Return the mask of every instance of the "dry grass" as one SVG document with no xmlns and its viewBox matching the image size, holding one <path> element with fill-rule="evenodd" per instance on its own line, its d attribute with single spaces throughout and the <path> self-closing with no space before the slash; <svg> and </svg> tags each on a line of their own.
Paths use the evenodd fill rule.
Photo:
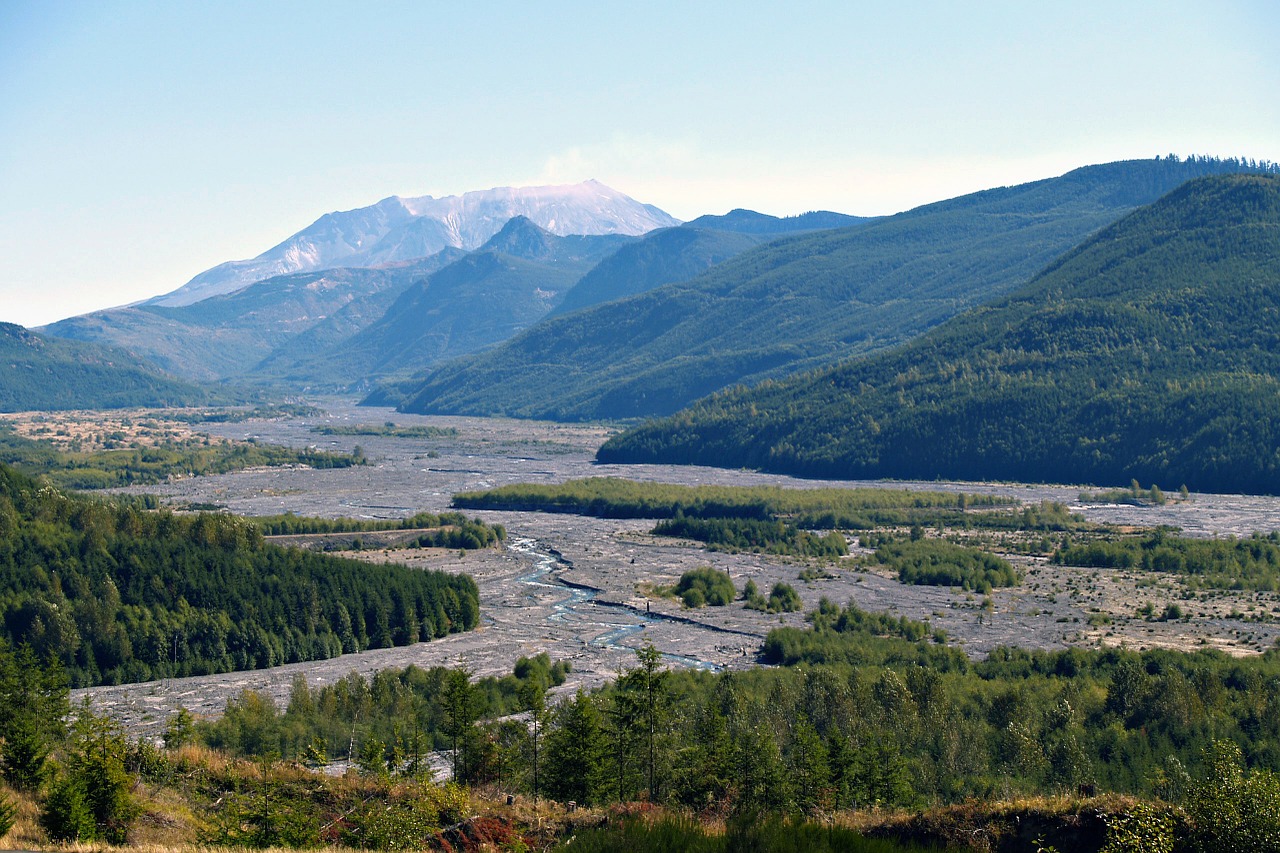
<svg viewBox="0 0 1280 853">
<path fill-rule="evenodd" d="M 195 432 L 188 423 L 172 419 L 170 410 L 129 409 L 125 410 L 99 411 L 25 412 L 0 414 L 0 418 L 10 423 L 17 434 L 25 438 L 48 441 L 61 451 L 75 446 L 86 452 L 119 447 L 149 447 L 161 444 L 209 438 L 206 434 Z M 173 410 L 181 413 L 201 410 Z M 221 443 L 226 439 L 209 439 Z"/>
<path fill-rule="evenodd" d="M 38 805 L 33 795 L 15 791 L 0 783 L 0 790 L 16 808 L 15 823 L 7 834 L 0 837 L 0 841 L 5 849 L 30 848 L 45 841 L 45 834 L 37 822 Z"/>
<path fill-rule="evenodd" d="M 992 851 L 1004 849 L 1034 849 L 1042 845 L 1064 850 L 1098 850 L 1105 842 L 1107 816 L 1127 813 L 1140 801 L 1133 797 L 1116 794 L 1103 794 L 1095 797 L 1053 796 L 1028 796 L 999 801 L 978 800 L 917 812 L 869 810 L 832 816 L 833 822 L 866 835 L 925 845 L 956 847 L 978 851 Z"/>
</svg>

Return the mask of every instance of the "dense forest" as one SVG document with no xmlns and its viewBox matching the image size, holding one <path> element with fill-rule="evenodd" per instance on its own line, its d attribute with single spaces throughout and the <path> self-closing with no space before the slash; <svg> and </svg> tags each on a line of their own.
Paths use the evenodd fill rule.
<svg viewBox="0 0 1280 853">
<path fill-rule="evenodd" d="M 613 419 L 668 415 L 730 385 L 786 376 L 899 344 L 964 311 L 1013 291 L 1090 235 L 1195 177 L 1246 171 L 1278 171 L 1274 165 L 1232 160 L 1168 158 L 1087 166 L 1053 179 L 973 193 L 848 228 L 784 238 L 741 254 L 692 279 L 547 320 L 491 350 L 435 366 L 401 407 L 406 411 L 431 414 L 501 415 L 562 420 Z"/>
<path fill-rule="evenodd" d="M 972 310 L 893 352 L 808 375 L 718 395 L 670 418 L 645 425 L 606 442 L 598 454 L 600 461 L 690 463 L 757 468 L 809 476 L 985 479 L 1112 484 L 1135 480 L 1203 491 L 1273 493 L 1279 490 L 1280 348 L 1275 318 L 1280 315 L 1280 176 L 1211 177 L 1188 183 L 1157 203 L 1132 214 L 1058 260 L 1029 284 L 1006 299 Z"/>
<path fill-rule="evenodd" d="M 164 374 L 125 351 L 92 343 L 44 336 L 13 324 L 0 322 L 0 362 L 5 365 L 4 381 L 0 383 L 0 412 L 78 409 L 108 409 L 141 406 L 183 406 L 207 404 L 216 397 L 233 398 L 229 392 L 214 393 Z"/>
<path fill-rule="evenodd" d="M 265 544 L 255 523 L 220 514 L 178 515 L 66 494 L 0 463 L 0 637 L 30 645 L 40 656 L 58 659 L 76 686 L 256 668 L 329 657 L 366 648 L 403 645 L 474 628 L 478 621 L 478 592 L 470 577 L 341 559 Z"/>
</svg>

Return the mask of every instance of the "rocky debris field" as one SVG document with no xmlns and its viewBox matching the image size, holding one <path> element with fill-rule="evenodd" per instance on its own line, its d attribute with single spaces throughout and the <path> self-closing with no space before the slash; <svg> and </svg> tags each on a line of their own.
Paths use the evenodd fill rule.
<svg viewBox="0 0 1280 853">
<path fill-rule="evenodd" d="M 1176 582 L 1155 583 L 1138 573 L 1048 566 L 1041 558 L 1013 557 L 1027 572 L 1023 585 L 984 597 L 953 588 L 903 585 L 887 572 L 859 568 L 855 555 L 823 566 L 830 578 L 806 582 L 797 576 L 812 563 L 797 559 L 711 552 L 691 544 L 648 535 L 653 522 L 522 512 L 469 512 L 507 527 L 507 545 L 478 552 L 383 548 L 352 552 L 353 556 L 470 573 L 480 585 L 482 628 L 432 642 L 262 670 L 74 691 L 140 733 L 157 734 L 177 707 L 213 716 L 244 689 L 263 691 L 282 704 L 299 674 L 315 685 L 388 667 L 460 665 L 481 676 L 508 673 L 517 657 L 542 652 L 574 664 L 564 691 L 599 684 L 635 663 L 634 649 L 651 641 L 672 665 L 717 669 L 752 666 L 764 635 L 777 625 L 804 625 L 803 613 L 766 614 L 735 605 L 687 610 L 674 599 L 651 594 L 653 587 L 673 584 L 690 567 L 709 565 L 728 572 L 739 590 L 751 578 L 765 592 L 778 580 L 794 585 L 808 610 L 822 598 L 928 621 L 973 656 L 1001 645 L 1047 648 L 1108 645 L 1220 648 L 1241 655 L 1273 646 L 1280 635 L 1280 598 L 1273 593 L 1234 593 L 1187 600 Z M 1079 503 L 1080 487 L 929 483 L 821 483 L 759 473 L 695 467 L 595 465 L 594 451 L 609 433 L 605 427 L 506 420 L 414 416 L 327 400 L 323 417 L 203 425 L 200 430 L 230 438 L 343 451 L 361 446 L 372 464 L 348 469 L 256 469 L 136 489 L 157 494 L 176 507 L 213 504 L 246 516 L 277 514 L 390 518 L 447 510 L 452 494 L 518 482 L 557 482 L 585 476 L 613 476 L 686 484 L 773 484 L 788 487 L 846 485 L 928 489 L 1006 495 L 1025 502 L 1062 501 L 1092 521 L 1139 526 L 1171 525 L 1198 537 L 1280 529 L 1280 500 L 1262 497 L 1202 495 L 1160 507 Z M 322 436 L 310 431 L 316 425 L 384 424 L 452 426 L 458 435 L 423 438 L 379 436 Z M 1179 603 L 1185 618 L 1158 622 L 1139 612 L 1147 602 L 1158 616 L 1169 603 Z"/>
</svg>

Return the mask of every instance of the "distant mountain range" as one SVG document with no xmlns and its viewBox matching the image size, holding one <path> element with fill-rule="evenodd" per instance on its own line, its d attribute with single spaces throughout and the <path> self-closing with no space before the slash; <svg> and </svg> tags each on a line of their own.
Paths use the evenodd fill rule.
<svg viewBox="0 0 1280 853">
<path fill-rule="evenodd" d="M 190 384 L 163 375 L 128 352 L 83 342 L 63 340 L 42 335 L 12 324 L 0 323 L 0 412 L 134 407 L 201 405 L 210 401 L 209 392 Z"/>
<path fill-rule="evenodd" d="M 817 477 L 932 478 L 1114 484 L 1140 483 L 1218 491 L 1280 494 L 1280 176 L 1232 175 L 1196 179 L 1096 234 L 1009 295 L 973 309 L 892 351 L 828 369 L 718 395 L 666 419 L 648 423 L 609 441 L 599 452 L 600 461 L 686 463 L 755 468 Z"/>
<path fill-rule="evenodd" d="M 595 182 L 575 186 L 483 192 L 442 200 L 398 200 L 327 217 L 252 262 L 227 263 L 197 278 L 197 284 L 137 305 L 73 317 L 44 328 L 50 334 L 129 348 L 166 371 L 203 382 L 231 379 L 297 390 L 344 391 L 426 370 L 439 361 L 498 344 L 552 312 L 569 311 L 688 278 L 778 235 L 864 220 L 826 211 L 782 218 L 742 210 L 701 219 L 722 229 L 669 227 L 653 229 L 643 240 L 630 233 L 677 220 Z M 469 250 L 450 245 L 424 257 L 398 258 L 435 248 L 439 242 L 414 242 L 411 235 L 444 227 L 450 241 L 468 244 L 493 228 L 485 242 Z M 284 266 L 373 263 L 377 266 L 343 266 L 280 274 L 239 287 L 241 279 L 279 268 Z M 521 205 L 558 230 L 609 231 L 605 233 L 559 234 L 521 213 L 496 221 Z M 197 300 L 210 289 L 239 288 Z M 405 221 L 407 209 L 422 215 Z"/>
<path fill-rule="evenodd" d="M 703 396 L 737 383 L 753 383 L 823 366 L 901 343 L 969 308 L 1012 291 L 1085 238 L 1139 206 L 1153 201 L 1190 178 L 1250 168 L 1239 161 L 1169 158 L 1084 167 L 1057 178 L 976 193 L 848 227 L 779 238 L 716 265 L 698 275 L 541 322 L 497 348 L 435 366 L 416 389 L 410 387 L 403 409 L 417 413 L 491 415 L 572 420 L 630 418 L 669 414 Z M 737 211 L 715 222 L 755 223 L 757 216 Z"/>
<path fill-rule="evenodd" d="M 523 216 L 555 235 L 642 234 L 654 229 L 676 225 L 680 222 L 652 205 L 643 204 L 594 180 L 575 185 L 493 189 L 466 193 L 461 196 L 404 198 L 393 196 L 368 207 L 326 214 L 298 233 L 252 259 L 226 262 L 202 273 L 173 292 L 153 298 L 148 304 L 166 307 L 183 306 L 281 275 L 342 267 L 372 267 L 429 257 L 449 247 L 470 250 L 480 247 L 515 216 Z"/>
<path fill-rule="evenodd" d="M 1261 355 L 1280 350 L 1264 333 L 1273 308 L 1244 282 L 1273 274 L 1261 246 L 1244 239 L 1273 228 L 1252 215 L 1268 209 L 1271 183 L 1192 183 L 1180 204 L 1205 211 L 1198 225 L 1157 204 L 1146 231 L 1130 231 L 1162 196 L 1206 175 L 1276 171 L 1274 165 L 1231 160 L 1171 158 L 1096 165 L 1043 181 L 981 192 L 874 220 L 821 211 L 782 219 L 745 210 L 654 228 L 661 212 L 591 182 L 567 191 L 513 191 L 506 201 L 475 192 L 448 202 L 476 219 L 435 219 L 403 200 L 330 216 L 263 256 L 200 283 L 237 289 L 184 304 L 149 303 L 63 320 L 47 331 L 117 347 L 107 361 L 138 371 L 123 387 L 152 389 L 152 400 L 190 400 L 191 388 L 137 364 L 139 355 L 184 378 L 256 383 L 290 392 L 373 389 L 368 402 L 398 402 L 407 411 L 568 419 L 616 419 L 671 414 L 709 394 L 742 386 L 607 444 L 601 459 L 705 462 L 823 476 L 1006 476 L 1011 479 L 1139 480 L 1271 492 L 1276 467 L 1256 451 L 1271 440 L 1272 367 Z M 1011 315 L 1012 307 L 1073 292 L 1090 265 L 1111 269 L 1146 304 L 1163 299 L 1198 320 L 1187 346 L 1170 344 L 1172 320 L 1139 316 L 1115 298 L 1070 301 L 1064 316 Z M 12 374 L 28 402 L 42 374 L 54 390 L 67 381 L 72 405 L 131 405 L 139 394 L 92 394 L 119 380 L 87 369 L 62 375 L 34 368 Z M 236 284 L 258 263 L 341 264 Z M 1211 266 L 1223 289 L 1204 286 L 1201 256 L 1229 250 L 1234 263 Z M 1132 320 L 1152 343 L 1143 351 L 1106 324 Z M 1147 387 L 1134 358 L 1181 395 L 1174 400 Z M 60 361 L 102 364 L 101 349 L 90 347 Z M 1152 412 L 1146 439 L 1131 424 L 1133 407 Z M 446 232 L 468 247 L 447 245 L 430 253 L 429 234 Z M 1182 289 L 1150 297 L 1144 276 Z M 1234 302 L 1262 323 L 1240 328 Z M 518 197 L 542 216 L 508 213 Z M 1038 378 L 1037 365 L 1071 364 Z M 610 233 L 559 233 L 577 228 L 615 229 Z M 1027 343 L 1037 323 L 1052 331 Z M 1203 360 L 1169 360 L 1184 349 Z M 1180 417 L 1190 439 L 1171 434 Z"/>
</svg>

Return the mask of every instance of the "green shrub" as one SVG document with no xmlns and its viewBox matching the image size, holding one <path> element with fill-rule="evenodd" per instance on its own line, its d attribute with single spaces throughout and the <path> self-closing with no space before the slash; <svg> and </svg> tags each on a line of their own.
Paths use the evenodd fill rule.
<svg viewBox="0 0 1280 853">
<path fill-rule="evenodd" d="M 1244 771 L 1242 752 L 1234 742 L 1219 740 L 1205 752 L 1205 775 L 1193 788 L 1186 809 L 1193 825 L 1189 847 L 1197 853 L 1215 853 L 1228 850 L 1251 851 L 1255 853 L 1280 850 L 1280 781 L 1275 774 L 1265 770 Z"/>
<path fill-rule="evenodd" d="M 686 606 L 693 608 L 709 604 L 713 606 L 725 606 L 734 600 L 736 593 L 732 581 L 727 573 L 706 566 L 696 568 L 686 572 L 682 575 L 675 589 L 676 594 L 682 597 Z"/>
<path fill-rule="evenodd" d="M 796 590 L 791 586 L 783 582 L 777 582 L 772 589 L 767 604 L 768 612 L 795 612 L 801 610 L 802 602 Z"/>
<path fill-rule="evenodd" d="M 82 782 L 75 777 L 63 775 L 54 781 L 47 796 L 41 806 L 38 818 L 39 823 L 52 841 L 64 841 L 93 840 L 96 836 L 96 825 Z"/>
</svg>

